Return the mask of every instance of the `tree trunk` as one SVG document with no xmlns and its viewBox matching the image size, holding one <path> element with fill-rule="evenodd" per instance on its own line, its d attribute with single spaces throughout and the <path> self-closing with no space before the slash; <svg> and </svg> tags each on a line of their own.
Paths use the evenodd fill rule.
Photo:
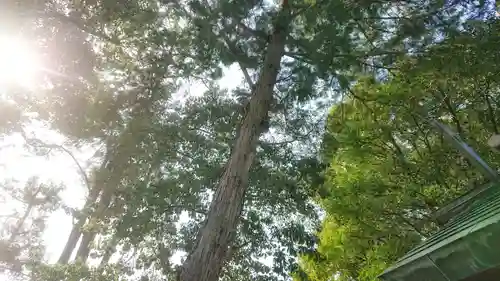
<svg viewBox="0 0 500 281">
<path fill-rule="evenodd" d="M 66 244 L 58 260 L 58 263 L 62 264 L 66 264 L 68 263 L 72 253 L 81 235 L 81 233 L 80 229 L 83 227 L 85 219 L 84 217 L 83 217 L 78 220 L 76 224 L 74 224 L 69 236 Z"/>
<path fill-rule="evenodd" d="M 100 262 L 99 267 L 99 268 L 103 268 L 104 267 L 108 264 L 111 257 L 116 251 L 116 247 L 119 241 L 118 240 L 115 235 L 115 237 L 113 237 L 109 244 L 105 249 L 104 254 Z"/>
<path fill-rule="evenodd" d="M 112 196 L 115 189 L 110 189 L 109 186 L 106 186 L 102 193 L 101 198 L 99 201 L 98 206 L 94 213 L 90 218 L 97 223 L 101 222 L 105 216 L 106 209 L 107 209 L 111 201 Z M 79 248 L 76 255 L 76 258 L 85 263 L 89 257 L 90 249 L 90 245 L 93 241 L 98 231 L 93 227 L 92 228 L 84 232 L 82 238 Z"/>
<path fill-rule="evenodd" d="M 90 243 L 94 240 L 95 234 L 93 231 L 87 231 L 89 232 L 84 232 L 82 238 L 80 245 L 76 254 L 75 260 L 78 260 L 82 262 L 82 263 L 86 263 L 87 260 L 90 252 Z"/>
<path fill-rule="evenodd" d="M 151 98 L 138 100 L 139 105 L 134 110 L 135 117 L 130 121 L 129 126 L 127 131 L 123 132 L 119 139 L 114 142 L 108 139 L 106 143 L 106 157 L 102 164 L 100 169 L 104 174 L 98 175 L 95 181 L 95 185 L 100 187 L 102 191 L 96 210 L 88 217 L 96 223 L 102 222 L 106 215 L 108 209 L 117 189 L 126 173 L 129 162 L 129 158 L 134 154 L 133 150 L 138 141 L 143 139 L 142 135 L 139 135 L 135 132 L 140 132 L 144 125 L 149 123 L 152 113 L 150 109 L 153 102 Z M 83 262 L 87 262 L 91 248 L 91 244 L 97 235 L 99 230 L 94 228 L 83 232 L 82 239 L 75 257 Z M 130 139 L 129 135 L 136 135 L 138 138 Z"/>
<path fill-rule="evenodd" d="M 25 223 L 32 211 L 35 206 L 36 197 L 41 191 L 41 186 L 42 188 L 41 184 L 37 189 L 31 196 L 29 203 L 28 201 L 28 206 L 25 211 L 23 217 L 17 222 L 16 226 L 12 232 L 10 237 L 8 241 L 9 244 L 12 244 L 17 237 L 20 233 Z"/>
<path fill-rule="evenodd" d="M 196 246 L 190 254 L 180 270 L 178 277 L 178 281 L 217 281 L 224 263 L 228 257 L 230 247 L 234 237 L 243 206 L 244 196 L 248 183 L 249 171 L 254 159 L 258 140 L 263 131 L 263 126 L 268 120 L 268 114 L 273 97 L 273 90 L 280 67 L 280 62 L 284 52 L 286 29 L 276 28 L 270 39 L 262 69 L 257 84 L 250 100 L 247 111 L 239 129 L 239 134 L 230 158 L 225 170 L 219 182 L 204 225 L 199 232 Z"/>
<path fill-rule="evenodd" d="M 74 224 L 62 253 L 61 254 L 58 263 L 63 264 L 67 264 L 74 250 L 81 235 L 81 230 L 85 223 L 85 222 L 89 216 L 87 214 L 92 204 L 96 201 L 99 194 L 100 190 L 94 186 L 87 199 L 84 206 L 83 211 L 82 209 L 83 216 Z"/>
</svg>

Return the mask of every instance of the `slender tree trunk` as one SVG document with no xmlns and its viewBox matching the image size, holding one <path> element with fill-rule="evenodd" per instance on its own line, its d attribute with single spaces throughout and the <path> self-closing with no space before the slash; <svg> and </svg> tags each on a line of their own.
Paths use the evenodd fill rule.
<svg viewBox="0 0 500 281">
<path fill-rule="evenodd" d="M 84 263 L 86 263 L 87 260 L 90 252 L 90 245 L 93 240 L 95 236 L 95 234 L 92 230 L 92 232 L 88 231 L 90 232 L 84 232 L 82 238 L 80 245 L 76 254 L 75 260 L 78 260 Z"/>
<path fill-rule="evenodd" d="M 73 226 L 65 246 L 59 258 L 58 263 L 63 264 L 67 264 L 74 250 L 81 235 L 81 230 L 85 223 L 85 222 L 89 216 L 88 213 L 92 204 L 96 201 L 100 191 L 95 185 L 91 191 L 85 203 L 84 207 L 82 211 L 83 215 L 77 221 Z"/>
<path fill-rule="evenodd" d="M 138 100 L 139 104 L 135 109 L 135 116 L 129 124 L 129 129 L 121 135 L 119 139 L 114 142 L 110 140 L 106 144 L 107 153 L 100 170 L 104 172 L 95 180 L 95 185 L 100 187 L 102 191 L 100 199 L 97 207 L 89 218 L 98 223 L 102 222 L 105 217 L 116 190 L 125 173 L 129 157 L 133 154 L 132 150 L 135 146 L 135 139 L 131 140 L 129 137 L 130 134 L 137 134 L 146 122 L 147 125 L 152 115 L 150 108 L 153 101 L 151 98 Z M 91 244 L 94 240 L 100 229 L 90 229 L 82 233 L 82 239 L 76 254 L 76 258 L 85 263 L 89 256 L 91 248 Z M 142 139 L 138 134 L 137 139 Z"/>
<path fill-rule="evenodd" d="M 455 124 L 457 131 L 458 135 L 463 138 L 464 136 L 464 131 L 461 125 L 460 120 L 457 114 L 456 110 L 453 106 L 447 94 L 443 92 L 442 94 L 444 103 L 452 116 L 453 121 Z"/>
<path fill-rule="evenodd" d="M 487 89 L 489 89 L 489 85 L 487 85 L 485 90 L 481 91 L 482 93 L 488 108 L 488 113 L 489 117 L 494 133 L 497 134 L 499 133 L 498 129 L 498 125 L 496 121 L 495 111 L 491 103 L 489 94 L 487 93 Z"/>
<path fill-rule="evenodd" d="M 116 237 L 113 237 L 109 244 L 106 248 L 103 256 L 100 262 L 99 267 L 100 268 L 102 268 L 108 264 L 111 257 L 116 250 L 116 247 L 119 241 L 118 240 Z"/>
<path fill-rule="evenodd" d="M 97 229 L 90 229 L 90 230 L 83 232 L 82 239 L 78 250 L 76 255 L 76 259 L 78 259 L 83 262 L 86 262 L 89 256 L 90 250 L 90 245 L 94 239 L 97 233 Z M 107 185 L 103 191 L 101 197 L 99 201 L 98 206 L 91 218 L 93 220 L 97 223 L 101 221 L 104 217 L 106 210 L 110 204 L 114 189 L 114 188 L 110 189 Z"/>
<path fill-rule="evenodd" d="M 35 206 L 34 202 L 36 201 L 36 197 L 41 191 L 41 186 L 39 186 L 36 191 L 32 194 L 30 202 L 28 202 L 28 206 L 25 211 L 22 218 L 17 222 L 16 226 L 12 232 L 10 237 L 8 241 L 9 244 L 13 243 L 14 241 L 20 233 L 22 228 L 32 211 Z"/>
<path fill-rule="evenodd" d="M 111 180 L 117 178 L 113 172 L 116 172 L 114 163 L 124 163 L 123 158 L 117 159 L 120 155 L 116 155 L 115 143 L 109 139 L 106 142 L 106 153 L 104 161 L 101 164 L 99 171 L 94 180 L 94 186 L 101 191 L 97 194 L 92 203 L 97 202 L 97 207 L 92 210 L 94 211 L 87 216 L 87 222 L 92 222 L 99 223 L 102 219 L 106 210 L 108 207 L 116 187 L 116 186 L 111 183 L 117 182 Z M 75 259 L 85 263 L 87 261 L 90 251 L 90 245 L 94 239 L 97 233 L 96 229 L 89 229 L 80 233 L 82 237 Z"/>
<path fill-rule="evenodd" d="M 66 264 L 68 263 L 72 253 L 81 235 L 81 231 L 80 230 L 83 226 L 86 218 L 84 217 L 83 217 L 78 220 L 76 224 L 74 224 L 67 241 L 65 246 L 58 260 L 58 263 L 62 264 Z"/>
<path fill-rule="evenodd" d="M 204 225 L 199 232 L 196 246 L 190 254 L 180 270 L 178 277 L 178 281 L 217 281 L 224 263 L 228 257 L 242 210 L 245 191 L 248 185 L 249 170 L 254 160 L 258 140 L 263 131 L 263 126 L 268 120 L 268 114 L 273 97 L 273 90 L 280 67 L 280 62 L 284 52 L 286 32 L 285 28 L 276 28 L 271 36 L 264 62 L 257 84 L 250 100 L 248 108 L 239 130 L 239 135 L 226 168 L 219 182 Z"/>
</svg>

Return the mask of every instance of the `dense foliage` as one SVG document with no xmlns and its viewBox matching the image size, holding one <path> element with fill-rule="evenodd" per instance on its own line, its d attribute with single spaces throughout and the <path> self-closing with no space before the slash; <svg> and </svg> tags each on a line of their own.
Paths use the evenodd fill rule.
<svg viewBox="0 0 500 281">
<path fill-rule="evenodd" d="M 79 184 L 63 185 L 34 177 L 35 173 L 26 170 L 28 180 L 4 179 L 0 201 L 8 207 L 0 233 L 0 269 L 8 278 L 23 280 L 289 280 L 293 277 L 314 280 L 329 280 L 335 275 L 345 279 L 371 280 L 389 263 L 436 227 L 427 218 L 440 204 L 467 189 L 471 179 L 481 178 L 422 118 L 418 109 L 425 103 L 431 117 L 442 117 L 493 162 L 499 158 L 486 150 L 484 140 L 498 130 L 497 109 L 498 22 L 490 21 L 491 3 L 460 1 L 285 1 L 278 3 L 263 1 L 44 0 L 40 1 L 9 0 L 0 2 L 0 36 L 23 39 L 31 45 L 39 60 L 34 81 L 0 83 L 0 132 L 5 141 L 13 138 L 33 157 L 67 156 L 69 166 L 76 168 Z M 47 246 L 42 239 L 48 217 L 61 209 L 73 218 L 72 230 L 59 239 L 61 253 L 54 261 L 46 259 Z M 85 191 L 82 206 L 67 205 L 61 193 Z M 228 88 L 221 82 L 229 80 L 238 86 Z M 82 151 L 93 156 L 81 160 Z M 445 158 L 450 165 L 440 165 Z"/>
<path fill-rule="evenodd" d="M 499 61 L 498 50 L 499 26 L 498 21 L 472 22 L 462 31 L 444 40 L 421 55 L 405 57 L 396 63 L 385 81 L 377 81 L 371 77 L 359 78 L 348 98 L 331 109 L 325 134 L 323 156 L 330 166 L 325 170 L 326 188 L 329 193 L 327 197 L 318 201 L 327 213 L 318 236 L 320 240 L 316 253 L 303 256 L 302 263 L 311 280 L 326 280 L 337 273 L 340 280 L 375 280 L 378 274 L 417 243 L 434 231 L 437 225 L 432 215 L 439 206 L 473 188 L 478 187 L 487 180 L 429 123 L 429 118 L 439 120 L 454 130 L 486 160 L 494 166 L 499 165 L 500 157 L 486 145 L 489 137 L 498 133 L 499 77 L 495 74 Z"/>
</svg>

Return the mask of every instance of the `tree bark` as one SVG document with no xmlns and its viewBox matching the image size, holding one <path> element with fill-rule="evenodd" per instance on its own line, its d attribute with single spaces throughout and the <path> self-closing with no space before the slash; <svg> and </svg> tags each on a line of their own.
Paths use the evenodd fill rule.
<svg viewBox="0 0 500 281">
<path fill-rule="evenodd" d="M 196 246 L 190 254 L 179 272 L 178 281 L 217 281 L 224 263 L 228 257 L 230 248 L 232 244 L 243 206 L 244 195 L 248 185 L 249 170 L 254 161 L 258 139 L 263 132 L 263 126 L 268 120 L 268 115 L 273 96 L 273 91 L 280 68 L 280 63 L 284 53 L 286 29 L 281 27 L 276 27 L 270 38 L 262 69 L 254 91 L 250 99 L 248 109 L 242 121 L 233 151 L 219 182 L 204 225 L 199 232 Z"/>
<path fill-rule="evenodd" d="M 102 165 L 102 169 L 104 173 L 98 176 L 95 182 L 96 186 L 99 186 L 102 191 L 98 202 L 97 203 L 97 207 L 89 217 L 89 223 L 91 219 L 94 223 L 101 223 L 106 216 L 108 209 L 118 187 L 121 179 L 126 168 L 123 166 L 130 154 L 123 154 L 117 153 L 113 150 L 109 149 L 110 156 L 108 155 Z M 91 248 L 91 245 L 100 229 L 92 228 L 83 232 L 81 242 L 77 251 L 75 259 L 78 259 L 85 263 L 88 259 Z"/>
<path fill-rule="evenodd" d="M 495 111 L 490 100 L 490 96 L 487 91 L 488 91 L 490 87 L 489 83 L 486 83 L 488 84 L 484 87 L 487 89 L 480 90 L 482 93 L 488 108 L 488 113 L 489 117 L 493 130 L 495 134 L 499 134 L 498 127 L 498 125 L 496 121 Z"/>
<path fill-rule="evenodd" d="M 99 268 L 103 268 L 104 267 L 108 264 L 111 257 L 115 252 L 116 251 L 116 247 L 119 241 L 118 240 L 116 237 L 113 237 L 109 244 L 105 249 L 104 254 L 100 262 L 99 267 Z"/>
<path fill-rule="evenodd" d="M 91 191 L 85 203 L 84 207 L 82 211 L 83 212 L 83 216 L 79 218 L 75 224 L 74 224 L 69 236 L 66 244 L 58 260 L 58 263 L 63 264 L 67 264 L 72 254 L 81 235 L 81 230 L 85 223 L 85 222 L 89 216 L 87 214 L 92 204 L 96 201 L 99 194 L 100 190 L 94 186 Z"/>
<path fill-rule="evenodd" d="M 81 235 L 81 231 L 79 230 L 83 227 L 85 219 L 84 217 L 78 220 L 76 224 L 74 224 L 67 241 L 65 246 L 58 260 L 58 263 L 62 264 L 66 264 L 68 263 L 72 253 Z"/>
<path fill-rule="evenodd" d="M 111 201 L 115 188 L 109 188 L 117 185 L 110 185 L 108 186 L 104 186 L 104 189 L 101 195 L 101 198 L 98 203 L 98 206 L 94 213 L 89 217 L 97 223 L 101 222 L 104 219 L 106 211 Z M 90 229 L 87 231 L 83 232 L 82 239 L 75 258 L 85 263 L 89 257 L 90 249 L 90 245 L 93 241 L 98 231 L 95 229 Z"/>
</svg>

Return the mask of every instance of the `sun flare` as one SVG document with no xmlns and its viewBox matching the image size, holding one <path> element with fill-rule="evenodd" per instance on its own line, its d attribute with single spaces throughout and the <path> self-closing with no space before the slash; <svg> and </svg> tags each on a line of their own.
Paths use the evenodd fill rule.
<svg viewBox="0 0 500 281">
<path fill-rule="evenodd" d="M 18 86 L 28 87 L 29 88 L 34 86 L 40 66 L 38 57 L 35 51 L 31 48 L 29 43 L 14 37 L 4 36 L 0 35 L 0 86 L 10 85 L 14 84 Z"/>
</svg>

